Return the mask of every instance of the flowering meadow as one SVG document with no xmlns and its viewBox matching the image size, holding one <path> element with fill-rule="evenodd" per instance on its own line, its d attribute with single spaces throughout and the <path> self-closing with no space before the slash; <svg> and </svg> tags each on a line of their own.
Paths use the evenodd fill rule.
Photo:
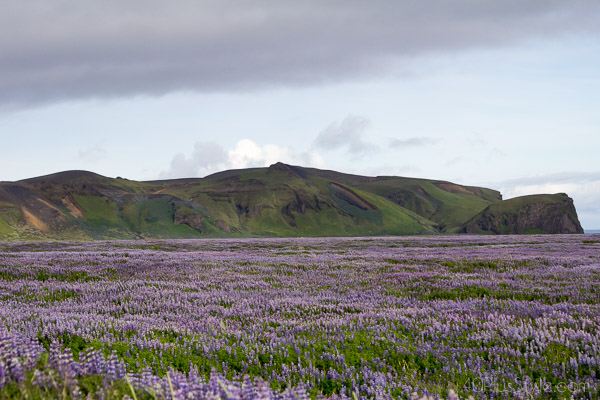
<svg viewBox="0 0 600 400">
<path fill-rule="evenodd" d="M 0 243 L 0 398 L 132 399 L 296 399 L 321 397 L 358 399 L 423 398 L 529 399 L 600 398 L 600 235 L 549 235 L 541 236 L 452 236 L 364 238 L 258 239 Z"/>
</svg>

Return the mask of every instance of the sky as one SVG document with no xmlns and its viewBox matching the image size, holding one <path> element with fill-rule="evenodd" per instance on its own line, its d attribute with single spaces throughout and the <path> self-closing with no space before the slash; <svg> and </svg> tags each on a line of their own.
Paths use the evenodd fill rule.
<svg viewBox="0 0 600 400">
<path fill-rule="evenodd" d="M 525 194 L 567 192 L 573 199 L 584 229 L 600 229 L 600 4 L 597 0 L 417 0 L 368 2 L 351 0 L 313 1 L 254 1 L 80 0 L 0 0 L 0 181 L 11 181 L 72 169 L 88 170 L 107 176 L 143 180 L 204 176 L 224 169 L 267 166 L 277 161 L 364 175 L 394 175 L 446 180 L 500 190 L 505 199 Z"/>
</svg>

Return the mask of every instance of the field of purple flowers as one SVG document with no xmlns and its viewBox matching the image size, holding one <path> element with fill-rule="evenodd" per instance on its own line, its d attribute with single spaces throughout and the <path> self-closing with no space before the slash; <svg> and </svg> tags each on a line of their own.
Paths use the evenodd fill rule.
<svg viewBox="0 0 600 400">
<path fill-rule="evenodd" d="M 286 399 L 324 396 L 338 398 L 503 398 L 600 398 L 600 235 L 549 235 L 545 236 L 454 236 L 432 237 L 126 241 L 74 243 L 0 243 L 0 398 L 103 398 L 167 399 L 208 398 Z"/>
</svg>

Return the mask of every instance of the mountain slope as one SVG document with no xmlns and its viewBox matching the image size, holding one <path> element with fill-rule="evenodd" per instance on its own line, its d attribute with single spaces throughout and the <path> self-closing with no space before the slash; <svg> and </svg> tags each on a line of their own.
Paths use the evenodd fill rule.
<svg viewBox="0 0 600 400">
<path fill-rule="evenodd" d="M 329 236 L 426 234 L 442 232 L 472 231 L 464 224 L 474 221 L 480 213 L 497 204 L 513 204 L 502 201 L 500 193 L 490 189 L 458 185 L 443 181 L 394 177 L 366 177 L 276 163 L 269 167 L 224 171 L 202 178 L 196 178 L 142 182 L 106 177 L 86 171 L 70 171 L 14 182 L 0 182 L 0 240 L 139 238 L 183 238 L 237 236 Z"/>
<path fill-rule="evenodd" d="M 268 168 L 224 172 L 212 175 L 198 182 L 168 187 L 164 192 L 180 198 L 187 198 L 203 207 L 209 215 L 216 216 L 228 225 L 232 232 L 247 233 L 272 236 L 321 235 L 401 234 L 427 233 L 435 231 L 433 223 L 425 218 L 386 199 L 310 173 L 302 168 L 277 163 Z"/>
<path fill-rule="evenodd" d="M 433 180 L 398 177 L 368 177 L 345 174 L 334 171 L 325 171 L 313 169 L 305 169 L 316 175 L 347 184 L 365 191 L 371 192 L 380 196 L 385 197 L 399 205 L 412 211 L 436 223 L 440 231 L 447 232 L 456 232 L 466 220 L 472 217 L 492 203 L 502 199 L 501 194 L 495 190 L 484 188 L 458 185 L 450 182 Z"/>
<path fill-rule="evenodd" d="M 464 224 L 460 232 L 467 233 L 521 234 L 534 233 L 584 233 L 580 225 L 572 199 L 563 193 L 551 195 L 533 195 L 519 197 L 492 204 Z"/>
</svg>

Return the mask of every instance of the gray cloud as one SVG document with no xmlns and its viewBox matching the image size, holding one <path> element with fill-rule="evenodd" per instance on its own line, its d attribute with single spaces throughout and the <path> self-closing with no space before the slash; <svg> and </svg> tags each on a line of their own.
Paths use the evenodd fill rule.
<svg viewBox="0 0 600 400">
<path fill-rule="evenodd" d="M 233 91 L 261 89 L 282 85 L 312 85 L 383 73 L 397 73 L 394 69 L 406 64 L 411 57 L 439 51 L 454 52 L 473 48 L 511 44 L 522 40 L 565 33 L 598 31 L 600 24 L 600 3 L 594 0 L 479 0 L 388 1 L 376 3 L 349 0 L 319 1 L 274 1 L 237 2 L 222 0 L 180 0 L 176 2 L 164 0 L 69 0 L 50 2 L 39 0 L 22 1 L 0 0 L 0 103 L 3 107 L 73 99 L 141 95 L 159 95 L 180 90 L 209 91 Z"/>
<path fill-rule="evenodd" d="M 370 123 L 367 119 L 361 117 L 349 115 L 342 122 L 331 124 L 320 133 L 313 143 L 315 147 L 325 150 L 331 150 L 343 148 L 350 154 L 356 156 L 360 156 L 377 149 L 377 147 L 365 141 L 363 138 L 365 130 L 369 127 Z"/>
</svg>

